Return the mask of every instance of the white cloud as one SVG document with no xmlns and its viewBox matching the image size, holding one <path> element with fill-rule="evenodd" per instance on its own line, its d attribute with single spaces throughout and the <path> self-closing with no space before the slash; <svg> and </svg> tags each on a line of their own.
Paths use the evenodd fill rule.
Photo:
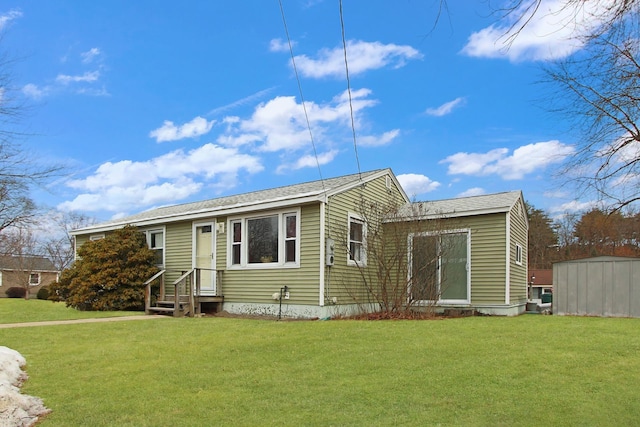
<svg viewBox="0 0 640 427">
<path fill-rule="evenodd" d="M 482 195 L 486 193 L 486 192 L 483 188 L 477 187 L 472 187 L 474 188 L 470 188 L 463 192 L 459 193 L 457 197 L 468 197 Z"/>
<path fill-rule="evenodd" d="M 215 122 L 214 120 L 209 121 L 199 116 L 181 126 L 177 126 L 171 121 L 164 121 L 163 126 L 150 132 L 149 136 L 156 139 L 156 142 L 174 141 L 186 138 L 194 138 L 210 132 Z"/>
<path fill-rule="evenodd" d="M 400 133 L 400 129 L 395 129 L 390 131 L 386 132 L 381 135 L 366 135 L 357 137 L 357 142 L 359 146 L 366 147 L 373 147 L 386 145 L 392 142 Z"/>
<path fill-rule="evenodd" d="M 88 64 L 94 61 L 101 53 L 100 49 L 94 47 L 87 51 L 88 52 L 83 52 L 80 54 L 82 58 L 82 62 L 86 64 Z"/>
<path fill-rule="evenodd" d="M 549 211 L 553 213 L 564 213 L 585 212 L 597 207 L 601 206 L 601 203 L 594 201 L 589 201 L 583 202 L 575 200 L 551 207 Z"/>
<path fill-rule="evenodd" d="M 384 44 L 377 42 L 347 41 L 347 54 L 350 76 L 354 76 L 370 70 L 391 66 L 397 68 L 404 66 L 408 60 L 418 59 L 422 58 L 422 54 L 411 46 L 391 44 Z M 323 49 L 318 52 L 315 59 L 304 55 L 295 56 L 296 67 L 303 76 L 314 78 L 334 77 L 343 78 L 345 74 L 344 52 L 342 46 L 331 49 Z"/>
<path fill-rule="evenodd" d="M 277 173 L 282 173 L 288 170 L 296 170 L 309 167 L 314 168 L 320 165 L 324 165 L 329 163 L 334 160 L 334 159 L 338 153 L 338 150 L 332 150 L 327 152 L 319 154 L 317 157 L 314 155 L 305 155 L 301 157 L 294 163 L 290 165 L 280 165 L 277 169 Z"/>
<path fill-rule="evenodd" d="M 213 144 L 206 144 L 198 148 L 187 152 L 177 150 L 147 161 L 140 162 L 125 160 L 113 163 L 107 162 L 99 166 L 95 173 L 83 179 L 70 180 L 65 185 L 81 192 L 74 200 L 65 202 L 57 206 L 61 210 L 67 210 L 124 212 L 159 204 L 172 203 L 197 193 L 206 185 L 218 186 L 222 183 L 228 186 L 235 182 L 235 177 L 242 171 L 249 173 L 256 173 L 264 169 L 257 157 L 240 153 L 234 149 L 220 147 Z"/>
<path fill-rule="evenodd" d="M 93 71 L 91 72 L 86 72 L 81 75 L 71 75 L 59 74 L 56 78 L 56 82 L 66 85 L 70 83 L 86 82 L 89 83 L 94 82 L 98 80 L 100 76 L 100 71 Z"/>
<path fill-rule="evenodd" d="M 509 150 L 505 148 L 494 149 L 486 153 L 469 153 L 463 152 L 452 155 L 444 159 L 439 163 L 448 163 L 448 174 L 454 174 L 473 175 L 477 176 L 496 175 L 508 180 L 522 179 L 525 175 L 544 168 L 552 164 L 559 163 L 574 152 L 574 148 L 555 140 L 530 144 L 515 149 L 512 154 L 508 156 Z"/>
<path fill-rule="evenodd" d="M 518 34 L 514 34 L 514 30 L 519 29 L 521 25 L 513 20 L 518 16 L 530 17 L 530 12 L 525 12 L 535 0 L 525 0 L 517 11 L 511 15 L 512 19 L 493 25 L 471 34 L 467 43 L 462 50 L 464 54 L 475 57 L 506 58 L 513 62 L 528 60 L 547 60 L 565 57 L 582 48 L 583 44 L 581 37 L 589 34 L 599 27 L 607 16 L 607 12 L 616 0 L 612 0 L 577 2 L 568 2 L 564 0 L 542 0 L 535 13 Z"/>
<path fill-rule="evenodd" d="M 23 15 L 21 11 L 17 9 L 13 9 L 8 12 L 0 15 L 0 31 L 1 31 L 10 24 L 10 22 L 18 18 L 22 17 L 22 15 Z"/>
<path fill-rule="evenodd" d="M 23 85 L 22 91 L 25 96 L 35 99 L 40 99 L 47 95 L 49 89 L 45 88 L 40 88 L 36 85 L 31 83 L 24 86 Z"/>
<path fill-rule="evenodd" d="M 225 146 L 236 147 L 247 145 L 253 145 L 256 150 L 266 152 L 274 152 L 282 150 L 294 151 L 310 147 L 310 136 L 303 106 L 292 96 L 279 96 L 267 102 L 259 104 L 250 118 L 246 120 L 235 118 L 223 121 L 227 126 L 226 132 L 218 138 L 217 142 Z M 313 136 L 316 141 L 328 141 L 350 136 L 351 124 L 348 96 L 345 91 L 325 104 L 317 104 L 309 101 L 305 105 Z M 377 101 L 368 98 L 371 92 L 367 89 L 352 90 L 352 103 L 356 130 L 362 126 L 361 112 L 365 109 L 376 105 Z M 395 138 L 395 131 L 382 135 L 381 140 Z"/>
<path fill-rule="evenodd" d="M 402 174 L 397 176 L 397 178 L 402 187 L 410 198 L 433 191 L 439 187 L 440 183 L 436 181 L 433 181 L 424 175 L 418 174 Z"/>
<path fill-rule="evenodd" d="M 278 38 L 270 40 L 269 50 L 273 52 L 290 52 L 289 46 L 288 42 L 284 41 L 279 38 Z M 296 44 L 293 40 L 290 45 L 295 46 Z"/>
<path fill-rule="evenodd" d="M 93 96 L 109 96 L 111 95 L 107 90 L 105 86 L 104 85 L 100 88 L 79 88 L 76 92 L 76 93 L 88 95 Z"/>
<path fill-rule="evenodd" d="M 429 108 L 424 112 L 428 115 L 437 117 L 441 117 L 449 114 L 457 107 L 464 105 L 466 99 L 462 97 L 457 98 L 444 104 L 436 108 Z"/>
</svg>

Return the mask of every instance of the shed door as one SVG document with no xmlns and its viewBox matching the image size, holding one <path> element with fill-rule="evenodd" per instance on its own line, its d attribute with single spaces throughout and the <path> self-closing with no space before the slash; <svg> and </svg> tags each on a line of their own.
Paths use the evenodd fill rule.
<svg viewBox="0 0 640 427">
<path fill-rule="evenodd" d="M 198 269 L 200 281 L 200 288 L 203 294 L 210 294 L 214 295 L 216 290 L 215 260 L 215 255 L 214 251 L 215 245 L 215 237 L 213 231 L 213 223 L 201 223 L 195 225 L 194 230 L 195 239 L 194 246 L 195 250 L 194 259 L 194 268 Z"/>
</svg>

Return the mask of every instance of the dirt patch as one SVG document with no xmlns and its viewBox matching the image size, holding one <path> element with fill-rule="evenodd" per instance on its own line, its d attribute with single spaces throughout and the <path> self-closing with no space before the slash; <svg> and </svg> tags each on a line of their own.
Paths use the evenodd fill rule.
<svg viewBox="0 0 640 427">
<path fill-rule="evenodd" d="M 0 345 L 0 427 L 6 426 L 25 427 L 34 425 L 38 420 L 38 418 L 50 412 L 44 405 L 41 399 L 31 396 L 20 394 L 20 387 L 29 376 L 21 369 L 26 365 L 26 361 L 20 353 L 12 349 Z"/>
</svg>

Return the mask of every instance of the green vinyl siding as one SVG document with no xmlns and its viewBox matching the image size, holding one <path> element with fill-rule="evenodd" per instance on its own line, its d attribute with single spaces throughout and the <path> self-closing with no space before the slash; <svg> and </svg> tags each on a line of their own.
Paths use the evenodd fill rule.
<svg viewBox="0 0 640 427">
<path fill-rule="evenodd" d="M 81 247 L 82 245 L 90 240 L 90 235 L 88 234 L 84 234 L 86 235 L 79 235 L 75 236 L 75 243 L 76 257 L 77 255 L 77 249 Z"/>
<path fill-rule="evenodd" d="M 528 232 L 525 209 L 521 201 L 520 201 L 511 209 L 510 216 L 511 263 L 510 276 L 510 302 L 514 304 L 526 302 L 527 292 L 528 238 Z M 522 263 L 519 265 L 515 262 L 516 258 L 516 243 L 522 247 Z"/>
<path fill-rule="evenodd" d="M 506 258 L 506 234 L 507 226 L 505 213 L 497 213 L 446 219 L 434 219 L 423 221 L 417 221 L 407 222 L 406 233 L 432 233 L 440 231 L 470 230 L 470 238 L 471 248 L 469 269 L 471 284 L 471 304 L 486 305 L 505 304 L 506 274 L 507 269 Z M 390 230 L 391 226 L 385 229 Z"/>
<path fill-rule="evenodd" d="M 300 240 L 299 267 L 268 267 L 263 269 L 251 268 L 227 268 L 228 240 L 228 221 L 224 234 L 218 234 L 218 252 L 217 256 L 218 268 L 226 268 L 222 275 L 221 291 L 225 298 L 225 302 L 250 303 L 276 303 L 272 295 L 280 291 L 281 287 L 288 286 L 290 294 L 288 304 L 311 305 L 318 305 L 319 298 L 320 244 L 320 203 L 315 203 L 302 206 L 300 212 Z"/>
<path fill-rule="evenodd" d="M 505 304 L 506 274 L 507 269 L 506 260 L 506 232 L 507 226 L 505 213 L 498 213 L 469 217 L 464 219 L 471 229 L 471 304 Z"/>
<path fill-rule="evenodd" d="M 371 300 L 370 294 L 366 291 L 367 287 L 376 286 L 377 282 L 373 260 L 368 260 L 367 265 L 362 268 L 348 264 L 348 247 L 349 238 L 348 234 L 349 214 L 362 218 L 368 215 L 369 206 L 375 203 L 381 206 L 400 206 L 406 202 L 391 180 L 392 187 L 388 189 L 385 175 L 329 198 L 325 213 L 327 228 L 327 237 L 333 239 L 335 243 L 335 249 L 334 266 L 325 268 L 325 300 L 330 301 L 335 297 L 339 304 L 359 303 L 364 304 L 375 302 Z M 364 222 L 372 222 L 371 218 Z M 370 237 L 368 244 L 372 244 Z M 366 232 L 371 233 L 372 229 Z"/>
<path fill-rule="evenodd" d="M 185 221 L 183 222 L 166 224 L 165 247 L 165 268 L 167 271 L 165 277 L 165 284 L 172 284 L 182 273 L 192 269 L 192 221 Z"/>
</svg>

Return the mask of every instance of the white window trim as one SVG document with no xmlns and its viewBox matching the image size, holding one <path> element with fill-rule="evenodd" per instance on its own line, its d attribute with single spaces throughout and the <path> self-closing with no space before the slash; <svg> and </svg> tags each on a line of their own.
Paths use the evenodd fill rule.
<svg viewBox="0 0 640 427">
<path fill-rule="evenodd" d="M 162 264 L 159 265 L 165 266 L 166 260 L 166 226 L 157 227 L 141 230 L 145 235 L 148 247 L 153 250 L 156 249 L 162 249 Z M 157 246 L 154 248 L 151 247 L 151 234 L 156 233 L 162 232 L 162 246 L 160 247 Z"/>
<path fill-rule="evenodd" d="M 99 234 L 95 235 L 91 235 L 89 238 L 90 241 L 95 241 L 100 240 L 105 238 L 105 234 Z"/>
<path fill-rule="evenodd" d="M 523 246 L 517 243 L 516 242 L 515 249 L 515 263 L 520 266 L 523 265 L 523 254 L 524 254 L 523 250 Z"/>
<path fill-rule="evenodd" d="M 41 273 L 37 272 L 32 272 L 30 273 L 29 274 L 29 285 L 32 286 L 39 286 L 41 283 L 42 278 Z M 37 283 L 32 283 L 31 280 L 31 275 L 37 275 L 38 281 L 37 279 Z"/>
<path fill-rule="evenodd" d="M 471 276 L 472 272 L 471 265 L 471 229 L 453 229 L 451 230 L 436 231 L 413 233 L 409 233 L 407 238 L 408 250 L 408 270 L 407 283 L 411 283 L 412 272 L 413 240 L 414 236 L 439 236 L 447 234 L 467 234 L 467 299 L 462 300 L 440 299 L 438 301 L 422 300 L 417 302 L 417 306 L 424 305 L 433 304 L 434 302 L 438 305 L 450 305 L 471 304 Z M 438 259 L 439 267 L 442 259 Z M 409 296 L 411 290 L 409 288 Z M 438 279 L 440 282 L 440 277 Z"/>
<path fill-rule="evenodd" d="M 348 213 L 347 232 L 347 265 L 352 266 L 367 267 L 367 225 L 363 218 L 359 215 L 351 212 Z M 351 222 L 357 222 L 361 223 L 363 228 L 362 232 L 363 236 L 362 247 L 362 259 L 359 261 L 352 260 L 350 255 L 351 233 Z"/>
<path fill-rule="evenodd" d="M 299 268 L 300 264 L 301 250 L 300 252 L 301 217 L 300 208 L 294 208 L 263 212 L 258 214 L 249 214 L 228 219 L 227 224 L 227 254 L 227 269 L 234 270 L 244 270 L 294 268 Z M 247 250 L 247 221 L 254 219 L 266 218 L 278 215 L 278 262 L 252 263 L 247 262 L 248 257 Z M 286 255 L 285 252 L 286 228 L 285 218 L 290 215 L 295 215 L 296 219 L 296 233 L 295 244 L 296 258 L 295 262 L 285 262 Z M 240 259 L 240 264 L 232 264 L 233 253 L 232 249 L 233 243 L 233 224 L 239 222 L 241 226 Z"/>
</svg>

